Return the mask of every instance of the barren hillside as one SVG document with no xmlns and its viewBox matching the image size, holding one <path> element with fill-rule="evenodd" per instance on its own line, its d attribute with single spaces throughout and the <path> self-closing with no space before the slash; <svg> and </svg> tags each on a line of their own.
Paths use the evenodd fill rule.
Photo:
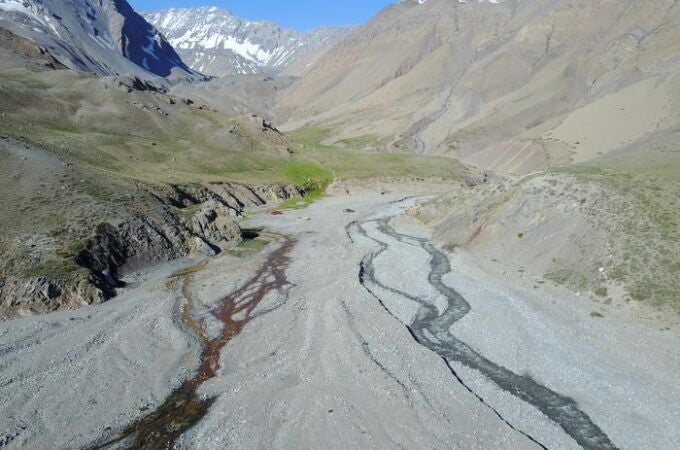
<svg viewBox="0 0 680 450">
<path fill-rule="evenodd" d="M 367 149 L 398 150 L 449 155 L 486 169 L 522 173 L 545 167 L 589 160 L 643 139 L 647 134 L 669 129 L 678 123 L 677 91 L 679 86 L 680 50 L 680 11 L 672 0 L 578 1 L 507 0 L 499 3 L 431 0 L 426 2 L 406 1 L 390 6 L 323 55 L 313 55 L 314 66 L 283 94 L 278 110 L 292 129 L 310 125 L 327 130 L 326 143 L 359 144 Z"/>
</svg>

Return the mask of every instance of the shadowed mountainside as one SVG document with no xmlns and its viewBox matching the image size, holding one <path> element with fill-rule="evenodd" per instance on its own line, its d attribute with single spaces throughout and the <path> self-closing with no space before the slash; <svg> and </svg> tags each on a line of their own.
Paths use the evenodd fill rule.
<svg viewBox="0 0 680 450">
<path fill-rule="evenodd" d="M 1 0 L 0 5 L 0 28 L 5 28 L 22 37 L 34 41 L 46 49 L 64 65 L 72 69 L 91 72 L 104 75 L 132 74 L 146 78 L 151 74 L 162 77 L 197 79 L 201 76 L 188 68 L 165 38 L 124 0 L 107 0 L 96 2 L 77 0 L 66 2 L 54 0 Z"/>
</svg>

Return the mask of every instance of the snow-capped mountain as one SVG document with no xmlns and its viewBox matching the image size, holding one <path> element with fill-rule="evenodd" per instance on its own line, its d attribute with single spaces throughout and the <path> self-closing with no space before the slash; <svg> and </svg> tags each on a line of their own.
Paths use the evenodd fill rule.
<svg viewBox="0 0 680 450">
<path fill-rule="evenodd" d="M 350 28 L 344 27 L 322 27 L 304 34 L 294 29 L 284 28 L 273 22 L 244 20 L 223 9 L 215 7 L 193 8 L 170 9 L 144 13 L 145 18 L 162 32 L 186 62 L 194 69 L 207 75 L 220 76 L 235 74 L 254 73 L 272 70 L 279 70 L 291 64 L 303 56 L 323 46 L 332 44 L 346 34 Z"/>
<path fill-rule="evenodd" d="M 126 0 L 0 0 L 0 27 L 5 28 L 44 47 L 63 64 L 71 69 L 88 71 L 104 75 L 125 74 L 185 77 L 193 78 L 199 76 L 188 67 L 161 34 L 129 5 Z"/>
</svg>

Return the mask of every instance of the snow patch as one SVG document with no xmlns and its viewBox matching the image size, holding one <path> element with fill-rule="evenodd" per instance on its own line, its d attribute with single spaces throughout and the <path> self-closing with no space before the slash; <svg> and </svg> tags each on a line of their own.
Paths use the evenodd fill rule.
<svg viewBox="0 0 680 450">
<path fill-rule="evenodd" d="M 42 17 L 38 15 L 38 11 L 33 11 L 29 4 L 24 2 L 23 0 L 0 0 L 0 10 L 11 12 L 21 13 L 28 16 L 35 21 L 41 24 L 46 26 L 48 25 Z"/>
</svg>

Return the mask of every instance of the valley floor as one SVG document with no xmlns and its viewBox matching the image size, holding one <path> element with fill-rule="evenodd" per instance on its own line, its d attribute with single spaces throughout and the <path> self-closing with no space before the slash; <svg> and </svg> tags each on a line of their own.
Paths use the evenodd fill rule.
<svg viewBox="0 0 680 450">
<path fill-rule="evenodd" d="M 193 404 L 210 407 L 178 438 L 168 438 L 180 448 L 576 448 L 669 449 L 680 444 L 680 352 L 680 332 L 615 319 L 591 317 L 588 305 L 547 291 L 522 289 L 469 264 L 465 257 L 446 255 L 428 240 L 427 232 L 398 217 L 418 199 L 394 195 L 328 196 L 304 210 L 287 211 L 281 216 L 256 216 L 247 225 L 269 229 L 271 241 L 263 253 L 243 258 L 228 254 L 179 273 L 180 266 L 167 266 L 136 281 L 116 299 L 99 306 L 0 323 L 0 448 L 83 448 L 140 446 L 140 435 L 151 429 L 137 421 L 157 410 L 171 393 L 197 372 L 217 372 L 198 381 Z M 217 363 L 200 349 L 224 336 L 224 347 L 217 346 Z M 223 311 L 235 312 L 225 321 Z M 176 423 L 176 417 L 158 423 Z"/>
</svg>

